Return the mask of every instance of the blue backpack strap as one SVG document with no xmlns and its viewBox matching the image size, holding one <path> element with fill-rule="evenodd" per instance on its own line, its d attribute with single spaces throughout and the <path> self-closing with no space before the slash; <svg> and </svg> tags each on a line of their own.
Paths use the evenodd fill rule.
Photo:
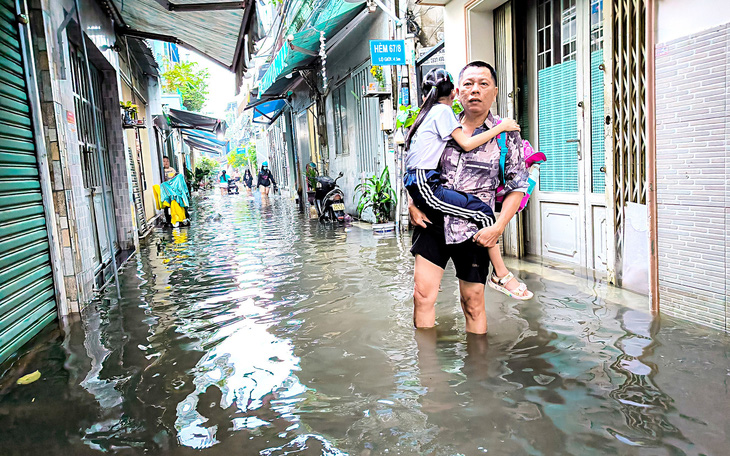
<svg viewBox="0 0 730 456">
<path fill-rule="evenodd" d="M 500 148 L 500 163 L 499 178 L 501 183 L 505 185 L 505 172 L 506 158 L 508 153 L 508 149 L 506 143 L 506 134 L 500 134 L 496 137 L 498 145 Z"/>
</svg>

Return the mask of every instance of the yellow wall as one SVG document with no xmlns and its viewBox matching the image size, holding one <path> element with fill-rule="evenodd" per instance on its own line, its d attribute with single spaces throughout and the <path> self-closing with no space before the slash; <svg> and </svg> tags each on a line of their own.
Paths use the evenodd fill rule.
<svg viewBox="0 0 730 456">
<path fill-rule="evenodd" d="M 140 190 L 142 194 L 144 204 L 145 214 L 148 221 L 156 215 L 156 210 L 153 189 L 153 181 L 152 176 L 155 171 L 159 174 L 159 170 L 153 170 L 151 156 L 151 151 L 156 151 L 156 145 L 149 145 L 149 135 L 145 129 L 140 129 L 139 134 L 139 141 L 141 144 L 142 157 L 144 173 L 144 180 L 147 185 L 145 190 L 138 167 L 140 163 L 138 162 L 136 150 L 138 140 L 134 129 L 126 129 L 127 141 L 128 146 L 132 148 L 134 158 L 133 165 L 138 178 Z M 150 126 L 150 120 L 147 115 L 146 109 L 141 100 L 137 97 L 133 97 L 131 89 L 125 81 L 122 85 L 124 101 L 131 101 L 138 106 L 138 118 L 146 118 L 148 127 Z"/>
</svg>

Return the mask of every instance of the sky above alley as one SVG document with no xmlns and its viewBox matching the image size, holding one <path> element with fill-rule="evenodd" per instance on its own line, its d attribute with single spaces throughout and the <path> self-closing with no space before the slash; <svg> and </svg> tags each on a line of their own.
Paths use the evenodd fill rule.
<svg viewBox="0 0 730 456">
<path fill-rule="evenodd" d="M 207 101 L 202 112 L 208 112 L 218 117 L 223 117 L 227 104 L 232 101 L 241 99 L 235 97 L 235 81 L 234 74 L 227 69 L 199 54 L 180 47 L 181 60 L 187 60 L 197 62 L 200 68 L 204 68 L 208 70 L 210 75 L 208 86 L 209 93 L 207 97 Z"/>
</svg>

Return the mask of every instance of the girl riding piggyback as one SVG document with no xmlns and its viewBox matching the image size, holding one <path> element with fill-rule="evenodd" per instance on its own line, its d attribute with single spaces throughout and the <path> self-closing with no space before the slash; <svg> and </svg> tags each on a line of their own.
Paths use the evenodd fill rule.
<svg viewBox="0 0 730 456">
<path fill-rule="evenodd" d="M 453 80 L 450 74 L 442 69 L 433 69 L 424 78 L 422 88 L 425 95 L 424 102 L 418 115 L 406 138 L 406 166 L 407 172 L 404 178 L 404 184 L 417 208 L 427 213 L 437 212 L 471 220 L 481 229 L 491 226 L 495 219 L 492 209 L 478 197 L 456 190 L 444 188 L 441 183 L 441 176 L 437 167 L 448 141 L 453 138 L 465 153 L 489 141 L 502 132 L 519 130 L 519 126 L 512 119 L 503 119 L 499 126 L 474 136 L 469 136 L 464 133 L 451 107 L 456 94 Z"/>
<path fill-rule="evenodd" d="M 500 135 L 508 131 L 519 131 L 521 127 L 512 119 L 505 118 L 488 131 L 472 136 L 466 135 L 452 110 L 452 104 L 456 94 L 453 80 L 450 74 L 442 69 L 434 69 L 429 72 L 424 79 L 422 87 L 425 97 L 423 105 L 413 125 L 406 136 L 406 164 L 407 172 L 404 178 L 404 184 L 416 207 L 428 214 L 439 213 L 464 218 L 476 223 L 480 230 L 493 225 L 495 218 L 492 208 L 476 196 L 442 186 L 440 172 L 436 169 L 449 140 L 453 139 L 460 147 L 463 153 L 467 153 L 499 136 L 498 142 L 503 142 L 506 135 Z M 533 295 L 523 283 L 519 283 L 508 270 L 502 277 L 497 275 L 497 266 L 500 271 L 506 270 L 500 254 L 498 246 L 488 247 L 487 252 L 495 268 L 490 279 L 490 286 L 511 297 L 521 300 L 530 299 Z"/>
</svg>

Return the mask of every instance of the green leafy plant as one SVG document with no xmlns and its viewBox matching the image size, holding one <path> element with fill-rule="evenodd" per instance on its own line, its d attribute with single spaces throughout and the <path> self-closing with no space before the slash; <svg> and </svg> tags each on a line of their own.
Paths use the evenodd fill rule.
<svg viewBox="0 0 730 456">
<path fill-rule="evenodd" d="M 359 217 L 362 217 L 362 213 L 370 207 L 375 215 L 376 223 L 383 223 L 389 220 L 392 205 L 396 203 L 396 194 L 391 185 L 388 167 L 387 166 L 379 177 L 376 174 L 366 179 L 365 182 L 358 185 L 354 189 L 356 193 L 354 200 L 358 198 L 357 193 L 360 193 L 358 201 L 357 212 Z"/>
<path fill-rule="evenodd" d="M 398 113 L 396 117 L 396 129 L 401 128 L 410 128 L 415 121 L 420 111 L 420 107 L 413 107 L 410 105 L 401 105 L 398 109 Z M 464 110 L 458 99 L 454 99 L 452 106 L 453 113 L 458 116 Z"/>
<path fill-rule="evenodd" d="M 464 109 L 458 100 L 458 99 L 455 98 L 452 103 L 452 109 L 454 113 L 454 114 L 458 116 Z"/>
<path fill-rule="evenodd" d="M 398 113 L 396 117 L 396 129 L 403 128 L 410 128 L 416 120 L 417 116 L 420 111 L 420 108 L 409 105 L 401 105 L 398 109 Z"/>
<path fill-rule="evenodd" d="M 205 103 L 208 93 L 208 85 L 209 73 L 207 69 L 197 69 L 197 62 L 180 62 L 168 67 L 170 68 L 161 75 L 164 80 L 164 89 L 168 92 L 174 93 L 177 92 L 182 96 L 183 104 L 189 111 L 200 111 Z"/>
<path fill-rule="evenodd" d="M 306 170 L 306 176 L 308 184 L 309 190 L 309 191 L 313 191 L 316 187 L 317 182 L 316 180 L 317 176 L 317 172 L 316 168 L 310 167 L 308 166 Z"/>
<path fill-rule="evenodd" d="M 210 174 L 210 170 L 203 170 L 200 168 L 196 167 L 194 177 L 191 181 L 191 186 L 193 191 L 198 191 L 201 187 L 201 185 L 206 177 Z"/>
</svg>

